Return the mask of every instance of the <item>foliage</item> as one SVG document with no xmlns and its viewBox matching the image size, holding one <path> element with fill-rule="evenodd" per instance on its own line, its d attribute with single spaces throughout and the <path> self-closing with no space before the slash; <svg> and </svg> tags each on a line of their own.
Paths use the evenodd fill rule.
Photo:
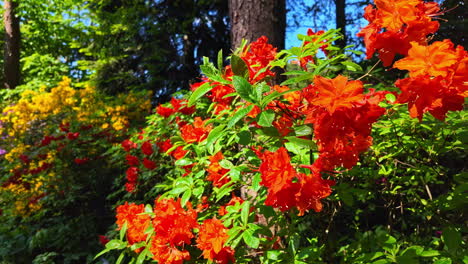
<svg viewBox="0 0 468 264">
<path fill-rule="evenodd" d="M 128 128 L 142 122 L 144 114 L 150 106 L 148 95 L 141 93 L 134 93 L 106 99 L 91 87 L 73 88 L 69 78 L 64 78 L 57 87 L 50 89 L 43 87 L 38 91 L 29 90 L 22 93 L 19 100 L 4 108 L 0 120 L 0 133 L 2 137 L 0 144 L 0 165 L 2 169 L 0 193 L 1 219 L 8 225 L 3 225 L 0 240 L 2 247 L 0 259 L 8 261 L 20 262 L 49 263 L 45 260 L 66 263 L 89 262 L 98 244 L 97 236 L 111 222 L 105 194 L 111 192 L 114 174 L 120 171 L 107 158 L 107 152 L 112 145 L 125 137 Z"/>
<path fill-rule="evenodd" d="M 466 200 L 462 193 L 466 188 L 466 140 L 465 136 L 466 112 L 448 112 L 462 109 L 464 102 L 458 99 L 466 96 L 466 51 L 448 41 L 429 43 L 425 37 L 434 31 L 424 31 L 418 41 L 405 33 L 416 34 L 411 27 L 416 23 L 432 23 L 421 9 L 436 7 L 436 4 L 400 3 L 389 8 L 412 10 L 412 18 L 400 20 L 379 1 L 376 7 L 366 7 L 366 16 L 372 23 L 362 31 L 371 56 L 376 50 L 387 65 L 393 64 L 395 53 L 406 56 L 394 64 L 396 68 L 409 70 L 409 77 L 395 81 L 395 88 L 383 83 L 374 86 L 364 85 L 360 80 L 370 76 L 331 44 L 338 38 L 336 30 L 299 36 L 304 45 L 277 52 L 263 37 L 248 45 L 243 45 L 230 58 L 230 65 L 224 66 L 221 52 L 217 64 L 205 60 L 201 68 L 204 75 L 202 82 L 193 84 L 189 95 L 173 97 L 170 103 L 158 106 L 143 131 L 122 142 L 122 149 L 114 153 L 128 168 L 121 181 L 128 194 L 123 198 L 135 202 L 117 205 L 117 223 L 120 234 L 109 233 L 112 239 L 98 256 L 105 254 L 117 262 L 142 263 L 151 259 L 164 263 L 196 262 L 236 263 L 466 263 L 466 245 L 462 238 L 466 233 L 464 223 Z M 282 67 L 289 78 L 279 86 L 271 84 L 275 74 L 272 67 Z M 404 83 L 420 81 L 422 75 L 434 82 L 429 90 Z M 390 47 L 382 40 L 390 34 L 403 45 Z M 435 62 L 438 52 L 445 54 L 448 60 Z M 344 76 L 362 74 L 356 81 Z M 319 49 L 323 50 L 325 57 L 316 56 Z M 434 52 L 419 52 L 418 49 L 432 49 Z M 116 250 L 119 254 L 108 254 Z"/>
<path fill-rule="evenodd" d="M 200 68 L 204 76 L 190 87 L 192 91 L 175 93 L 168 104 L 159 104 L 143 125 L 142 119 L 149 105 L 148 95 L 129 93 L 108 98 L 88 85 L 73 86 L 67 77 L 53 89 L 27 90 L 3 105 L 1 120 L 0 166 L 3 170 L 0 202 L 2 226 L 0 260 L 5 262 L 48 263 L 75 263 L 107 261 L 111 263 L 231 263 L 466 263 L 466 144 L 466 113 L 463 109 L 467 88 L 467 51 L 448 40 L 431 42 L 431 36 L 439 26 L 434 18 L 438 13 L 438 4 L 417 1 L 381 1 L 366 8 L 365 15 L 370 24 L 359 33 L 365 38 L 368 58 L 377 53 L 385 66 L 393 65 L 394 69 L 388 71 L 376 64 L 372 66 L 358 65 L 333 44 L 340 37 L 337 30 L 309 32 L 299 36 L 302 46 L 278 51 L 263 37 L 250 44 L 244 43 L 227 59 L 230 63 L 226 67 L 223 52 L 219 52 L 215 64 L 205 57 Z M 101 15 L 126 13 L 104 1 L 95 1 Z M 117 35 L 125 31 L 125 22 L 114 28 Z M 287 77 L 281 85 L 276 85 L 278 72 Z M 47 71 L 34 71 L 47 81 Z M 131 12 L 142 11 L 137 4 Z M 98 254 L 100 242 L 105 248 Z"/>
</svg>

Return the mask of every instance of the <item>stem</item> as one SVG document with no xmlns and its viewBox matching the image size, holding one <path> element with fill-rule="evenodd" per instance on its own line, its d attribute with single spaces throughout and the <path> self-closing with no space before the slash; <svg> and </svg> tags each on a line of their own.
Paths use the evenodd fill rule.
<svg viewBox="0 0 468 264">
<path fill-rule="evenodd" d="M 381 60 L 379 59 L 371 68 L 369 71 L 362 76 L 355 80 L 360 80 L 365 77 L 370 75 L 370 72 L 374 70 L 375 67 L 379 64 Z"/>
</svg>

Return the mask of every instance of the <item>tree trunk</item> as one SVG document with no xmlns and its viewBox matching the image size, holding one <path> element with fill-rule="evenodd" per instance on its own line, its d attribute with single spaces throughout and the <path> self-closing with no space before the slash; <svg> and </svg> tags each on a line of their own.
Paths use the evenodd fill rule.
<svg viewBox="0 0 468 264">
<path fill-rule="evenodd" d="M 346 0 L 335 0 L 336 16 L 336 28 L 340 28 L 343 35 L 342 39 L 336 41 L 336 43 L 340 48 L 344 48 L 346 45 L 347 40 L 346 39 L 346 13 L 345 15 Z"/>
<path fill-rule="evenodd" d="M 4 10 L 5 41 L 4 60 L 4 70 L 5 80 L 4 87 L 8 89 L 13 89 L 19 84 L 20 78 L 20 24 L 19 17 L 15 15 L 19 0 L 14 1 L 12 0 L 4 0 Z"/>
<path fill-rule="evenodd" d="M 286 9 L 285 0 L 229 0 L 229 13 L 231 25 L 231 46 L 234 51 L 241 43 L 242 39 L 245 39 L 251 42 L 264 35 L 268 38 L 270 43 L 279 50 L 284 48 L 286 20 Z"/>
</svg>

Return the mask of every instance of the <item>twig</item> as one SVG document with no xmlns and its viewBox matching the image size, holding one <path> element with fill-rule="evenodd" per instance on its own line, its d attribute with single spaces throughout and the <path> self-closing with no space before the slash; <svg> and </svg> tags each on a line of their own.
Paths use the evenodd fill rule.
<svg viewBox="0 0 468 264">
<path fill-rule="evenodd" d="M 379 59 L 371 68 L 369 71 L 362 76 L 355 80 L 360 80 L 365 77 L 371 74 L 369 73 L 374 70 L 375 67 L 379 64 L 381 60 Z"/>
</svg>

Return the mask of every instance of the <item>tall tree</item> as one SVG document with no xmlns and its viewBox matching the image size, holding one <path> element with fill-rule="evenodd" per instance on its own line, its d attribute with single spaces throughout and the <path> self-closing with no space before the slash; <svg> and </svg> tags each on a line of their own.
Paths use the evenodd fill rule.
<svg viewBox="0 0 468 264">
<path fill-rule="evenodd" d="M 346 23 L 347 25 L 346 16 L 346 8 L 345 10 L 346 4 L 346 0 L 334 0 L 335 2 L 335 6 L 336 28 L 342 29 L 341 30 L 342 35 L 343 33 L 343 38 L 337 41 L 337 43 L 336 43 L 339 47 L 344 48 L 346 45 Z"/>
<path fill-rule="evenodd" d="M 89 40 L 84 45 L 89 56 L 88 63 L 96 73 L 93 78 L 97 87 L 105 91 L 112 93 L 136 88 L 153 90 L 155 95 L 154 101 L 162 102 L 168 100 L 171 94 L 180 89 L 188 89 L 190 81 L 196 78 L 199 74 L 197 65 L 201 64 L 203 55 L 215 60 L 217 52 L 222 48 L 227 55 L 229 48 L 228 11 L 227 1 L 223 0 L 207 0 L 203 1 L 183 0 L 170 0 L 152 1 L 138 0 L 112 1 L 90 0 L 88 5 L 93 23 Z"/>
<path fill-rule="evenodd" d="M 286 12 L 286 4 L 285 0 L 229 0 L 229 12 L 231 24 L 231 47 L 234 49 L 239 46 L 242 40 L 254 41 L 258 38 L 263 35 L 267 36 L 271 44 L 279 49 L 283 49 L 285 44 Z"/>
<path fill-rule="evenodd" d="M 20 42 L 21 38 L 20 31 L 20 20 L 16 13 L 18 6 L 18 0 L 4 0 L 4 15 L 5 37 L 4 60 L 4 87 L 8 89 L 13 89 L 19 84 L 20 78 Z"/>
</svg>

